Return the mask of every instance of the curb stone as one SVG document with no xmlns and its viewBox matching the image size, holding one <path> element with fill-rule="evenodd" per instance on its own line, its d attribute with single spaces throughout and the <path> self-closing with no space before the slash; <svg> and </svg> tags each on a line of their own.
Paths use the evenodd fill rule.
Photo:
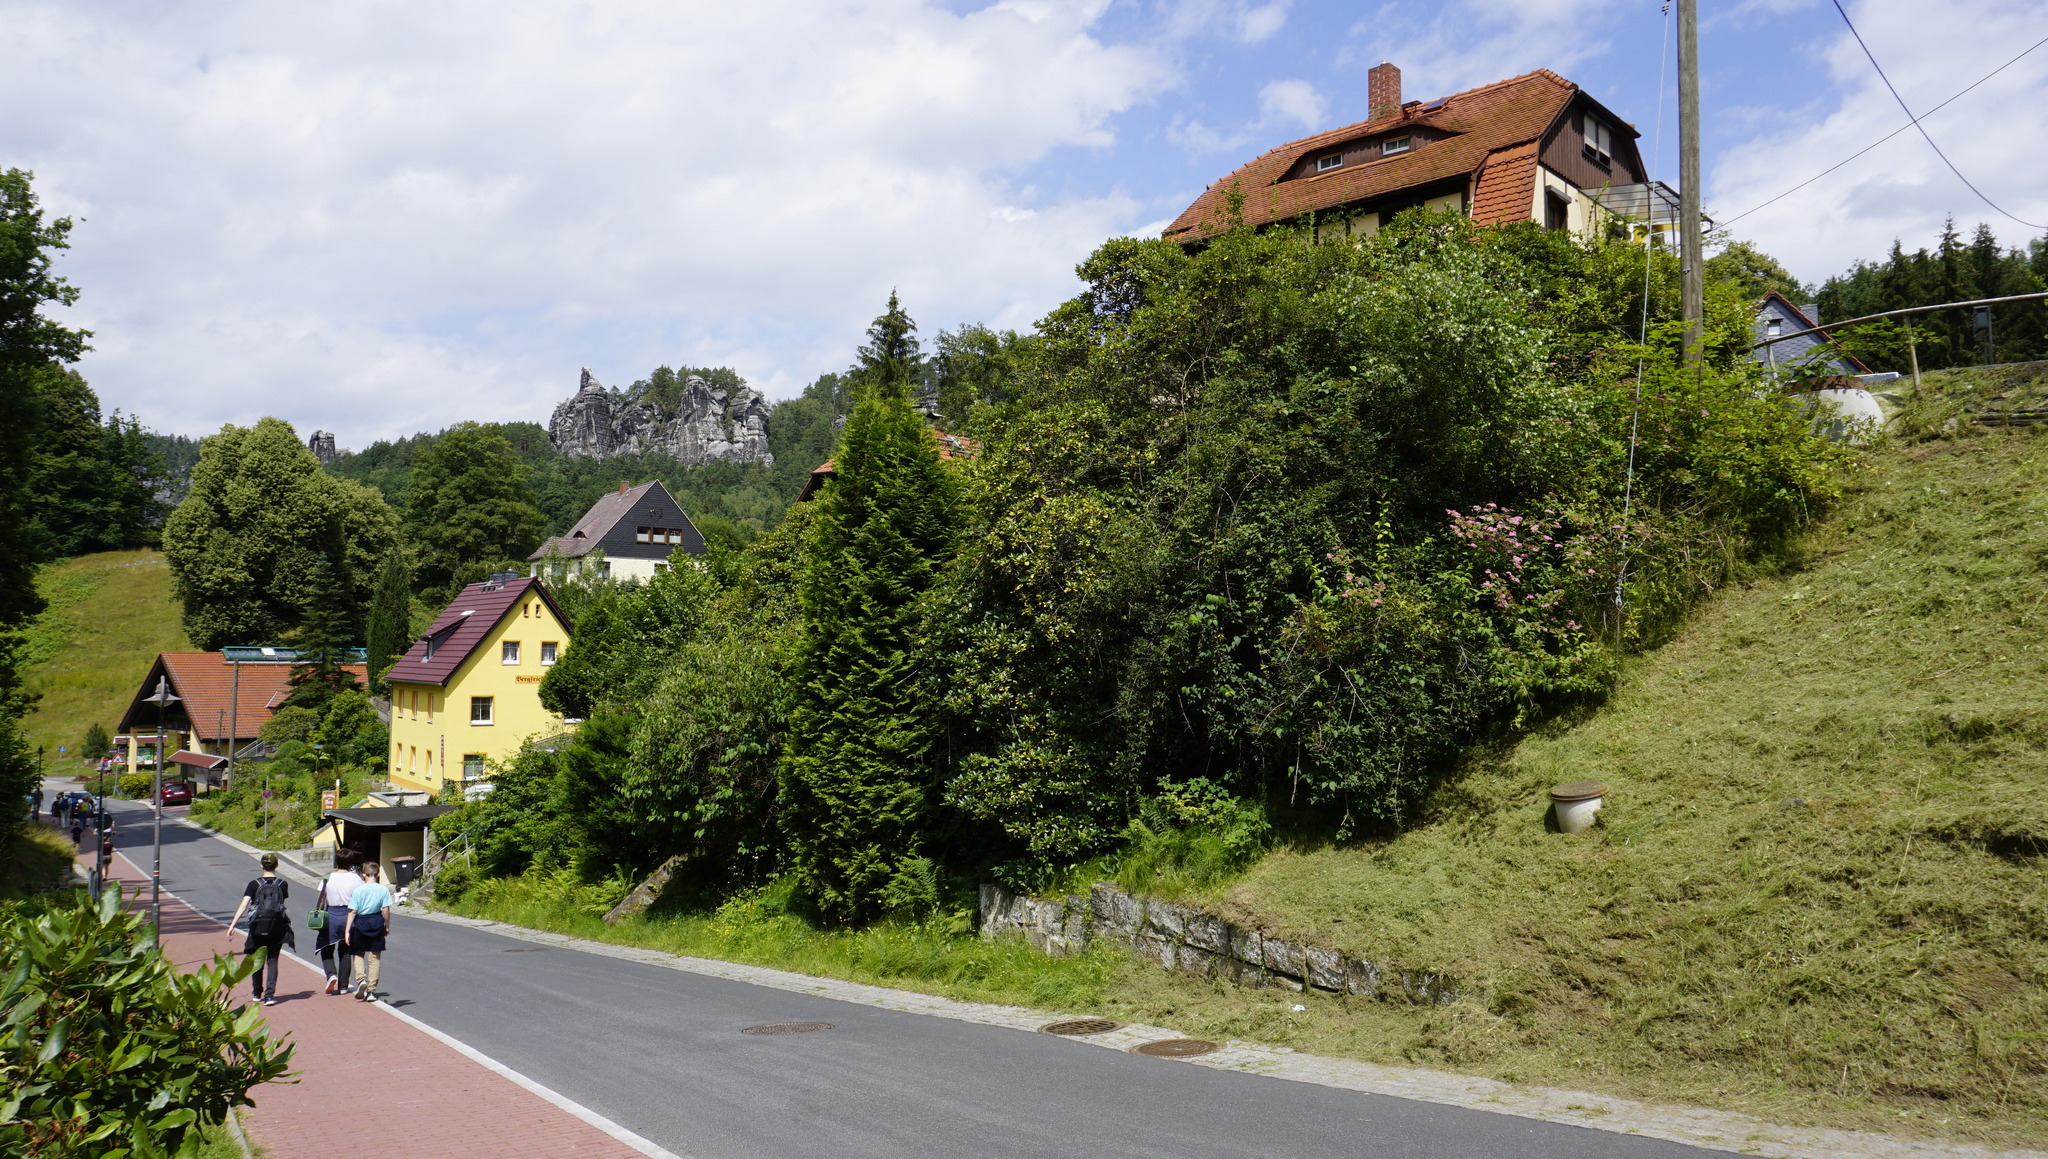
<svg viewBox="0 0 2048 1159">
<path fill-rule="evenodd" d="M 1520 1086 L 1482 1077 L 1306 1054 L 1287 1048 L 1231 1039 L 1214 1053 L 1175 1061 L 1360 1092 L 1492 1112 L 1616 1133 L 1642 1135 L 1711 1150 L 1788 1159 L 2048 1159 L 2048 1152 L 2000 1150 L 1975 1145 L 1826 1128 L 1784 1126 L 1734 1112 L 1640 1101 L 1555 1088 Z M 594 941 L 504 923 L 421 910 L 413 917 L 479 929 L 520 940 L 863 1005 L 1033 1033 L 1046 1022 L 1090 1015 L 966 1001 L 743 964 Z M 1178 1031 L 1133 1023 L 1110 1033 L 1064 1040 L 1124 1052 L 1144 1043 L 1186 1036 Z"/>
</svg>

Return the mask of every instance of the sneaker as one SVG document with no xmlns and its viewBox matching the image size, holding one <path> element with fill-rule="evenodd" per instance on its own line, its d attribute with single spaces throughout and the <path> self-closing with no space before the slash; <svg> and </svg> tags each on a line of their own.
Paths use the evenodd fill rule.
<svg viewBox="0 0 2048 1159">
<path fill-rule="evenodd" d="M 273 996 L 262 1001 L 264 1006 L 275 1006 L 278 1002 Z"/>
<path fill-rule="evenodd" d="M 331 995 L 336 993 L 339 989 L 339 982 L 337 977 L 333 976 L 329 976 L 326 980 L 325 987 L 325 993 Z"/>
</svg>

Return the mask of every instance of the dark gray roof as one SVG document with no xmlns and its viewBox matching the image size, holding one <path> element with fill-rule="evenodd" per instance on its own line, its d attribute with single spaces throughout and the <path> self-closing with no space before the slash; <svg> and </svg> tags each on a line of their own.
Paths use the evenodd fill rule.
<svg viewBox="0 0 2048 1159">
<path fill-rule="evenodd" d="M 389 807 L 371 807 L 329 810 L 322 814 L 322 820 L 334 819 L 376 830 L 404 831 L 424 829 L 433 819 L 452 811 L 455 807 L 451 805 L 436 805 Z"/>
</svg>

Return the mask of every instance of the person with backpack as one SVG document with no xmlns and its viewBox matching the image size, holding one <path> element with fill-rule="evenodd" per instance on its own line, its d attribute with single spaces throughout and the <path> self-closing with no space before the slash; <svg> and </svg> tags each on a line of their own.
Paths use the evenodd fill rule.
<svg viewBox="0 0 2048 1159">
<path fill-rule="evenodd" d="M 274 853 L 264 853 L 260 859 L 262 875 L 249 883 L 228 928 L 228 938 L 232 940 L 235 928 L 246 911 L 251 914 L 244 954 L 265 953 L 265 960 L 251 976 L 256 999 L 265 1006 L 275 1005 L 279 962 L 283 947 L 296 944 L 287 905 L 289 893 L 288 882 L 276 875 L 278 859 Z"/>
<path fill-rule="evenodd" d="M 393 896 L 380 880 L 380 867 L 376 861 L 367 861 L 360 867 L 363 883 L 352 892 L 344 933 L 346 947 L 357 956 L 359 973 L 356 996 L 358 1000 L 376 1002 L 381 966 L 381 954 L 386 947 Z"/>
<path fill-rule="evenodd" d="M 354 958 L 343 943 L 350 901 L 356 888 L 363 884 L 363 879 L 355 871 L 355 860 L 344 854 L 337 856 L 337 868 L 324 879 L 316 905 L 323 907 L 325 916 L 316 938 L 316 949 L 326 975 L 325 992 L 331 994 L 350 992 Z"/>
</svg>

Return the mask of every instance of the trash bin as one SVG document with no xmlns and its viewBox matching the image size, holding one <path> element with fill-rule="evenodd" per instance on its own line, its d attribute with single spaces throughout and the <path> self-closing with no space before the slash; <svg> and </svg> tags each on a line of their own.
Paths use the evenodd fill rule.
<svg viewBox="0 0 2048 1159">
<path fill-rule="evenodd" d="M 392 889 L 401 889 L 410 885 L 418 869 L 418 859 L 413 857 L 397 857 L 392 860 Z"/>
</svg>

